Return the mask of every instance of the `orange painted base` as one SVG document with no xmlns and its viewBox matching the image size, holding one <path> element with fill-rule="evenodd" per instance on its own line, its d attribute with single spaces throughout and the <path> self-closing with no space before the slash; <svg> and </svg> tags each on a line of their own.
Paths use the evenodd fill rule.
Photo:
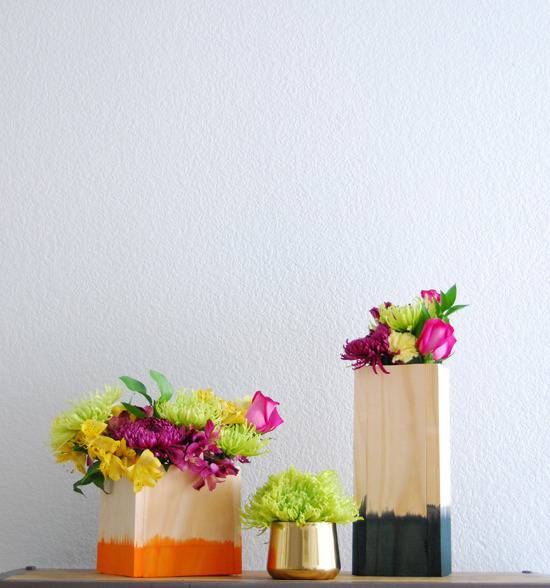
<svg viewBox="0 0 550 588">
<path fill-rule="evenodd" d="M 97 552 L 97 571 L 101 573 L 134 577 L 210 576 L 215 575 L 242 574 L 241 546 L 236 546 L 230 541 L 220 542 L 197 539 L 182 541 L 176 541 L 169 538 L 156 536 L 143 547 L 137 547 L 129 542 L 120 543 L 99 541 Z"/>
</svg>

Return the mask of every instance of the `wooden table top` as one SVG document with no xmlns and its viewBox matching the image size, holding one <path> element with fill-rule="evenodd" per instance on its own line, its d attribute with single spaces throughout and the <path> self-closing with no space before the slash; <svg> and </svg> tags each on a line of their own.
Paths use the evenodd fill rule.
<svg viewBox="0 0 550 588">
<path fill-rule="evenodd" d="M 242 576 L 203 577 L 187 578 L 131 578 L 99 574 L 91 570 L 44 569 L 26 569 L 13 571 L 0 575 L 1 588 L 51 588 L 56 587 L 71 588 L 92 583 L 95 588 L 126 588 L 137 586 L 152 588 L 182 588 L 186 587 L 207 588 L 221 587 L 226 588 L 237 588 L 243 586 L 274 586 L 280 584 L 287 586 L 304 588 L 312 586 L 336 585 L 340 588 L 348 587 L 353 588 L 365 587 L 398 588 L 409 586 L 417 588 L 428 588 L 432 587 L 445 588 L 497 588 L 550 586 L 550 576 L 531 573 L 458 573 L 442 578 L 401 578 L 352 576 L 346 573 L 340 574 L 335 580 L 321 581 L 284 581 L 271 579 L 266 572 L 244 572 Z"/>
</svg>

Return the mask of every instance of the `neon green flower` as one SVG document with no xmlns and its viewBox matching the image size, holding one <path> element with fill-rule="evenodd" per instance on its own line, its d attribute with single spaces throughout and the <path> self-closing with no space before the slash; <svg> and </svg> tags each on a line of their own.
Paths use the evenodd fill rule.
<svg viewBox="0 0 550 588">
<path fill-rule="evenodd" d="M 64 445 L 72 439 L 80 432 L 82 424 L 87 420 L 102 421 L 106 421 L 111 415 L 111 410 L 113 406 L 120 398 L 122 393 L 121 389 L 117 387 L 105 386 L 105 392 L 101 393 L 98 391 L 87 399 L 81 401 L 73 405 L 72 409 L 66 411 L 60 415 L 53 421 L 51 429 L 50 440 L 51 447 L 54 453 L 58 452 Z"/>
<path fill-rule="evenodd" d="M 168 420 L 178 426 L 184 425 L 187 426 L 192 425 L 199 429 L 203 429 L 208 420 L 212 420 L 216 426 L 222 422 L 224 407 L 224 401 L 213 393 L 212 390 L 192 390 L 182 389 L 177 392 L 169 402 L 161 403 L 157 405 L 156 409 L 159 416 Z"/>
<path fill-rule="evenodd" d="M 396 354 L 392 359 L 393 364 L 399 361 L 407 363 L 419 355 L 416 345 L 416 337 L 411 333 L 407 332 L 401 333 L 393 331 L 389 337 L 389 347 L 391 352 Z"/>
<path fill-rule="evenodd" d="M 236 456 L 251 457 L 261 455 L 270 441 L 257 432 L 254 426 L 244 423 L 231 425 L 223 426 L 220 430 L 219 436 L 217 444 L 227 457 L 232 458 Z"/>
<path fill-rule="evenodd" d="M 246 505 L 242 514 L 242 519 L 246 528 L 267 529 L 273 521 L 294 522 L 300 525 L 317 522 L 347 523 L 357 520 L 359 516 L 357 507 L 352 498 L 346 495 L 335 471 L 329 470 L 314 474 L 301 472 L 292 467 L 287 471 L 269 476 L 267 483 L 259 489 Z"/>
<path fill-rule="evenodd" d="M 388 325 L 392 330 L 402 332 L 409 331 L 413 331 L 421 319 L 422 313 L 422 305 L 419 301 L 415 303 L 402 306 L 391 306 L 386 308 L 382 305 L 379 309 L 380 315 L 379 322 Z"/>
</svg>

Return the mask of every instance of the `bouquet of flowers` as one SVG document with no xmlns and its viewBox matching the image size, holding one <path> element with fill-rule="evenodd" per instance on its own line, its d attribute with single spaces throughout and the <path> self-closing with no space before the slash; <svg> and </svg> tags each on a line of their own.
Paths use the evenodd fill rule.
<svg viewBox="0 0 550 588">
<path fill-rule="evenodd" d="M 257 528 L 263 532 L 274 522 L 293 522 L 300 526 L 310 523 L 327 522 L 342 524 L 353 522 L 360 519 L 357 507 L 353 499 L 346 495 L 335 471 L 328 470 L 315 474 L 297 471 L 293 466 L 289 470 L 276 474 L 270 475 L 268 481 L 249 499 L 242 512 L 242 519 L 246 528 Z"/>
<path fill-rule="evenodd" d="M 418 363 L 440 363 L 450 356 L 456 341 L 453 328 L 449 321 L 449 316 L 468 305 L 456 304 L 457 289 L 455 284 L 448 291 L 422 290 L 419 297 L 410 304 L 399 306 L 386 302 L 369 310 L 375 322 L 369 326 L 369 334 L 364 337 L 350 341 L 346 341 L 341 359 L 352 361 L 353 370 L 369 365 L 376 374 L 377 367 L 384 373 L 389 373 L 383 365 Z"/>
<path fill-rule="evenodd" d="M 133 483 L 134 491 L 138 492 L 145 486 L 153 487 L 169 467 L 174 466 L 197 476 L 193 487 L 198 491 L 205 485 L 212 490 L 227 477 L 239 474 L 238 464 L 249 462 L 249 458 L 263 454 L 270 439 L 265 435 L 284 423 L 277 410 L 278 403 L 257 391 L 254 396 L 228 402 L 214 394 L 211 389 L 199 390 L 182 389 L 175 391 L 164 375 L 151 369 L 150 375 L 159 388 L 158 398 L 154 401 L 143 383 L 127 376 L 119 378 L 130 392 L 140 395 L 145 401 L 144 405 L 121 401 L 122 388 L 106 386 L 103 393 L 98 392 L 74 405 L 55 419 L 51 429 L 51 447 L 57 462 L 71 462 L 84 476 L 72 485 L 76 492 L 82 493 L 81 486 L 93 484 L 104 490 L 105 480 L 118 480 L 125 476 Z"/>
</svg>

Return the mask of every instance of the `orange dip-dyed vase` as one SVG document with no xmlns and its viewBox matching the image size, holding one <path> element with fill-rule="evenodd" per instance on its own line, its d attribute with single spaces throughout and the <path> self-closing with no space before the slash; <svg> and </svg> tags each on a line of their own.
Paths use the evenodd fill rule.
<svg viewBox="0 0 550 588">
<path fill-rule="evenodd" d="M 205 487 L 198 491 L 192 488 L 194 476 L 171 466 L 168 471 L 154 488 L 145 487 L 139 493 L 134 493 L 132 483 L 125 479 L 114 482 L 110 494 L 102 494 L 99 527 L 99 538 L 97 554 L 97 571 L 101 573 L 137 577 L 157 577 L 223 575 L 238 574 L 242 573 L 240 510 L 240 476 L 229 476 L 211 492 Z"/>
</svg>

